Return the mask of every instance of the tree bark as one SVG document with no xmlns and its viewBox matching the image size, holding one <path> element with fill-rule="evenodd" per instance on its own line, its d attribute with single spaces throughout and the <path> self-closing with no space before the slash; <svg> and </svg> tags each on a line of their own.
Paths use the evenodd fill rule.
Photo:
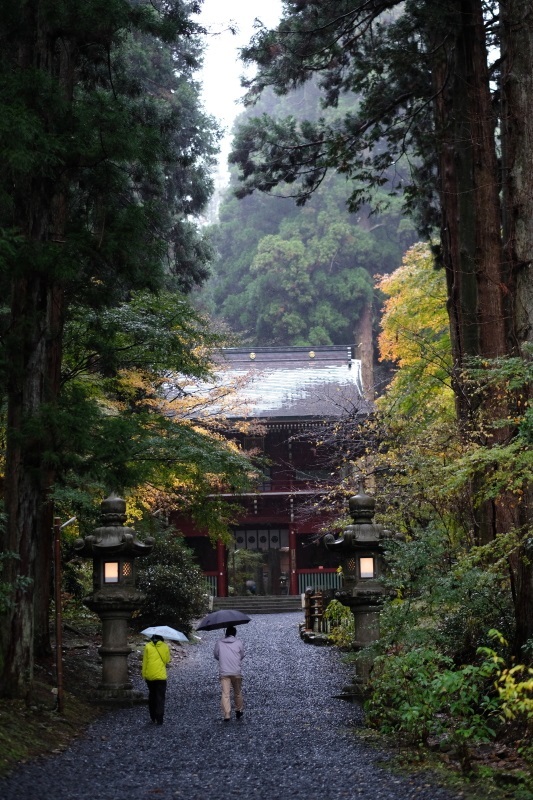
<svg viewBox="0 0 533 800">
<path fill-rule="evenodd" d="M 504 250 L 510 286 L 506 311 L 510 324 L 510 352 L 531 359 L 531 353 L 524 352 L 524 345 L 533 343 L 533 61 L 533 9 L 529 0 L 501 0 L 500 7 L 502 49 L 502 115 L 503 229 Z M 523 644 L 533 636 L 533 554 L 527 542 L 533 515 L 533 486 L 527 486 L 517 506 L 516 525 L 524 535 L 522 547 L 511 557 L 510 564 L 514 586 L 515 616 L 517 625 L 514 650 L 517 657 L 523 657 L 520 651 Z M 516 408 L 524 411 L 533 398 L 533 387 L 528 386 L 522 397 L 516 397 Z"/>
<path fill-rule="evenodd" d="M 356 326 L 355 334 L 356 348 L 356 357 L 361 360 L 361 377 L 364 399 L 372 403 L 374 402 L 376 394 L 375 390 L 374 369 L 374 353 L 372 319 L 373 315 L 372 300 L 369 300 L 365 305 Z"/>
<path fill-rule="evenodd" d="M 441 54 L 434 71 L 436 100 L 435 105 L 436 128 L 439 139 L 439 188 L 441 197 L 443 258 L 447 278 L 454 361 L 460 370 L 469 356 L 495 357 L 506 353 L 506 329 L 503 311 L 502 253 L 498 172 L 494 134 L 495 125 L 491 104 L 484 25 L 480 0 L 458 0 L 455 5 L 456 34 Z M 460 391 L 458 400 L 461 419 L 467 417 L 469 410 L 466 398 Z"/>
<path fill-rule="evenodd" d="M 55 470 L 51 465 L 43 464 L 41 471 L 42 478 L 40 486 L 41 497 L 40 510 L 40 520 L 34 576 L 35 583 L 34 598 L 34 653 L 38 656 L 44 656 L 51 653 L 49 616 L 51 593 L 51 567 L 53 540 L 54 507 L 49 495 L 56 476 Z M 46 342 L 46 362 L 45 367 L 47 382 L 46 402 L 52 410 L 60 394 L 61 378 L 62 345 L 64 318 L 64 294 L 60 285 L 54 284 L 49 288 L 47 307 Z"/>
<path fill-rule="evenodd" d="M 39 412 L 49 396 L 46 373 L 47 355 L 47 313 L 50 293 L 46 277 L 29 276 L 14 281 L 11 305 L 11 346 L 9 352 L 8 418 L 5 491 L 6 529 L 3 545 L 5 550 L 20 555 L 7 561 L 5 579 L 17 587 L 13 603 L 4 616 L 2 627 L 2 650 L 3 660 L 0 690 L 5 697 L 24 697 L 30 691 L 33 677 L 33 643 L 34 629 L 35 571 L 36 559 L 43 533 L 41 529 L 43 501 L 43 449 L 40 431 Z"/>
<path fill-rule="evenodd" d="M 502 26 L 502 119 L 503 193 L 504 202 L 503 231 L 506 260 L 512 284 L 510 296 L 515 301 L 509 310 L 512 315 L 512 343 L 516 351 L 520 352 L 522 345 L 533 340 L 533 117 L 533 9 L 529 0 L 506 0 L 500 3 Z"/>
<path fill-rule="evenodd" d="M 442 212 L 441 235 L 443 264 L 446 271 L 454 373 L 453 377 L 459 423 L 467 435 L 477 407 L 475 398 L 465 390 L 463 373 L 471 357 L 493 358 L 507 354 L 509 326 L 505 316 L 503 299 L 507 289 L 503 265 L 503 252 L 501 238 L 501 210 L 499 196 L 499 174 L 495 146 L 495 124 L 491 103 L 484 21 L 481 0 L 457 0 L 453 7 L 451 32 L 434 68 L 436 132 L 439 137 L 439 188 Z M 488 542 L 508 523 L 504 508 L 488 502 L 480 510 L 477 521 L 477 538 L 480 543 Z M 497 398 L 485 396 L 484 401 L 493 419 L 501 417 L 505 412 Z M 504 439 L 508 432 L 500 428 L 494 435 L 494 443 Z"/>
<path fill-rule="evenodd" d="M 49 502 L 49 491 L 54 479 L 54 471 L 46 454 L 48 434 L 45 420 L 59 397 L 63 316 L 63 291 L 50 260 L 52 242 L 63 237 L 66 219 L 66 175 L 62 166 L 58 164 L 56 175 L 28 175 L 27 183 L 19 188 L 14 214 L 15 222 L 25 241 L 11 285 L 10 330 L 6 344 L 7 364 L 7 434 L 5 495 L 6 527 L 0 546 L 11 555 L 4 564 L 4 580 L 15 589 L 12 602 L 2 615 L 0 627 L 0 694 L 9 697 L 27 697 L 32 688 L 35 635 L 36 630 L 39 650 L 49 650 L 48 624 L 52 530 Z M 39 69 L 57 82 L 65 99 L 71 99 L 74 70 L 67 43 L 57 46 L 57 39 L 43 26 L 46 15 L 39 14 L 39 0 L 34 0 L 24 6 L 20 41 L 14 49 L 17 70 Z M 58 121 L 51 118 L 43 120 L 43 129 L 52 134 Z"/>
</svg>

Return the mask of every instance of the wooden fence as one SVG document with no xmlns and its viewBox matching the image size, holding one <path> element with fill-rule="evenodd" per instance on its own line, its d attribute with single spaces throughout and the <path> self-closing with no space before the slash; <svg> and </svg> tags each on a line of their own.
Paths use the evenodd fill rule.
<svg viewBox="0 0 533 800">
<path fill-rule="evenodd" d="M 310 586 L 315 592 L 322 591 L 342 589 L 342 575 L 334 571 L 321 571 L 303 572 L 299 573 L 298 578 L 299 593 L 304 593 Z"/>
</svg>

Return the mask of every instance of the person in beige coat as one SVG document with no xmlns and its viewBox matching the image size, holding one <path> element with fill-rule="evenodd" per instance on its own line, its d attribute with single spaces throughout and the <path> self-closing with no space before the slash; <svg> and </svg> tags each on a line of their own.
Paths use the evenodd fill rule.
<svg viewBox="0 0 533 800">
<path fill-rule="evenodd" d="M 245 655 L 243 642 L 236 637 L 236 629 L 233 625 L 226 629 L 224 637 L 216 642 L 214 649 L 214 657 L 219 663 L 219 675 L 221 687 L 221 705 L 224 721 L 229 723 L 231 712 L 231 690 L 233 690 L 235 710 L 237 720 L 243 717 L 242 674 L 242 661 Z"/>
</svg>

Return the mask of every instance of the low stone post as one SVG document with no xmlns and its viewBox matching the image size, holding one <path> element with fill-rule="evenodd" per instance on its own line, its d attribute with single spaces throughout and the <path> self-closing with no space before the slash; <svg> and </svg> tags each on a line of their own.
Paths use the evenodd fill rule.
<svg viewBox="0 0 533 800">
<path fill-rule="evenodd" d="M 126 518 L 126 503 L 122 498 L 112 495 L 101 503 L 102 524 L 92 535 L 77 540 L 74 546 L 80 555 L 93 557 L 93 594 L 83 599 L 84 603 L 99 616 L 102 622 L 102 646 L 98 649 L 102 659 L 102 680 L 96 690 L 94 699 L 99 702 L 120 705 L 130 705 L 136 702 L 145 702 L 142 694 L 133 690 L 128 671 L 128 657 L 132 650 L 127 641 L 128 623 L 134 610 L 138 609 L 145 597 L 135 586 L 135 558 L 151 553 L 154 541 L 150 536 L 145 543 L 137 542 L 135 530 L 124 526 Z"/>
</svg>

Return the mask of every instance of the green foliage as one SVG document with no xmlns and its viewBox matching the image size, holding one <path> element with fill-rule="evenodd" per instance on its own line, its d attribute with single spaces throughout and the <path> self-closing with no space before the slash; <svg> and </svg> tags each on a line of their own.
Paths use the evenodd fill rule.
<svg viewBox="0 0 533 800">
<path fill-rule="evenodd" d="M 409 646 L 434 646 L 457 662 L 467 662 L 475 658 L 477 648 L 487 644 L 487 630 L 494 628 L 513 632 L 513 609 L 510 595 L 507 561 L 510 553 L 516 546 L 516 537 L 509 537 L 507 542 L 499 541 L 466 553 L 463 543 L 459 540 L 455 542 L 439 527 L 431 527 L 420 531 L 407 542 L 392 542 L 388 545 L 386 556 L 388 572 L 385 582 L 392 596 L 385 606 L 381 616 L 382 643 L 385 648 L 405 644 Z"/>
<path fill-rule="evenodd" d="M 433 648 L 414 648 L 403 653 L 387 653 L 375 659 L 369 687 L 369 698 L 365 705 L 365 718 L 368 725 L 377 727 L 384 733 L 402 733 L 407 735 L 411 742 L 426 742 L 432 730 L 437 709 L 440 704 L 440 698 L 428 690 L 435 676 L 442 667 L 452 663 Z"/>
<path fill-rule="evenodd" d="M 32 181 L 42 181 L 40 203 L 34 212 L 54 217 L 54 184 L 69 194 L 61 232 L 61 248 L 53 241 L 42 241 L 29 249 L 24 237 L 10 238 L 13 255 L 4 249 L 6 268 L 39 269 L 62 281 L 69 298 L 92 305 L 113 303 L 132 287 L 156 289 L 163 279 L 163 261 L 184 289 L 205 278 L 209 250 L 188 219 L 206 203 L 212 186 L 207 171 L 216 150 L 214 123 L 200 111 L 199 88 L 192 76 L 199 63 L 200 51 L 191 8 L 175 1 L 145 14 L 120 0 L 107 4 L 104 16 L 100 2 L 85 2 L 83 15 L 61 3 L 43 2 L 42 23 L 52 44 L 60 39 L 70 52 L 73 74 L 64 75 L 61 64 L 38 57 L 38 47 L 21 70 L 13 67 L 22 56 L 16 39 L 31 43 L 34 23 L 24 4 L 16 0 L 0 19 L 9 47 L 3 48 L 0 64 L 0 89 L 4 113 L 0 135 L 6 167 L 0 188 L 0 218 L 6 217 L 6 229 L 13 226 L 13 211 L 22 218 Z"/>
<path fill-rule="evenodd" d="M 75 614 L 74 609 L 79 609 L 81 600 L 92 592 L 92 563 L 87 560 L 82 560 L 78 558 L 65 559 L 65 554 L 63 554 L 64 559 L 62 566 L 62 590 L 67 596 L 63 602 L 64 613 L 67 609 L 73 609 L 70 613 Z"/>
<path fill-rule="evenodd" d="M 379 403 L 379 412 L 359 432 L 371 455 L 365 464 L 378 480 L 378 494 L 385 524 L 404 535 L 404 541 L 394 540 L 386 545 L 387 574 L 384 583 L 391 594 L 380 614 L 381 639 L 367 654 L 376 658 L 367 707 L 369 723 L 419 742 L 435 736 L 454 746 L 465 770 L 469 770 L 469 748 L 476 742 L 490 739 L 503 730 L 506 716 L 524 731 L 528 729 L 529 666 L 512 661 L 511 655 L 520 618 L 511 583 L 526 573 L 530 555 L 530 529 L 510 526 L 493 539 L 481 544 L 477 524 L 477 508 L 489 501 L 509 507 L 526 501 L 531 479 L 531 454 L 527 444 L 530 375 L 530 355 L 472 364 L 463 384 L 471 395 L 472 429 L 460 432 L 451 412 L 448 337 L 436 300 L 442 296 L 442 280 L 420 248 L 413 248 L 400 271 L 383 280 L 394 302 L 388 305 L 383 336 L 388 356 L 398 359 L 399 367 L 395 379 Z M 492 647 L 493 629 L 503 631 L 496 655 Z M 494 447 L 493 435 L 505 429 L 510 436 Z M 430 351 L 441 354 L 433 361 L 426 357 Z M 479 401 L 491 397 L 491 405 Z"/>
<path fill-rule="evenodd" d="M 224 536 L 233 510 L 205 497 L 221 484 L 230 484 L 235 487 L 247 487 L 250 468 L 249 461 L 221 435 L 222 419 L 209 413 L 210 399 L 190 394 L 181 387 L 195 379 L 207 377 L 211 372 L 210 349 L 222 339 L 209 331 L 209 322 L 194 312 L 181 294 L 165 292 L 156 297 L 147 292 L 133 293 L 129 302 L 107 310 L 76 309 L 65 330 L 64 382 L 58 407 L 52 409 L 46 421 L 49 458 L 54 460 L 57 475 L 54 496 L 58 509 L 78 516 L 88 530 L 95 524 L 100 499 L 112 489 L 131 497 L 142 493 L 144 510 L 169 506 L 190 513 L 215 536 Z"/>
<path fill-rule="evenodd" d="M 336 600 L 330 600 L 324 613 L 324 619 L 330 622 L 331 628 L 328 634 L 328 640 L 333 644 L 339 647 L 348 647 L 353 643 L 355 636 L 355 626 L 353 614 L 349 608 Z"/>
<path fill-rule="evenodd" d="M 526 345 L 519 356 L 494 359 L 471 360 L 464 374 L 465 386 L 473 412 L 469 440 L 456 464 L 455 470 L 447 469 L 447 483 L 453 488 L 464 485 L 475 480 L 479 488 L 475 499 L 476 505 L 503 497 L 508 504 L 520 504 L 527 495 L 533 479 L 533 459 L 531 447 L 532 431 L 532 415 L 531 387 L 533 379 L 533 363 L 531 359 L 531 345 Z"/>
<path fill-rule="evenodd" d="M 411 648 L 400 646 L 381 655 L 375 660 L 369 686 L 369 696 L 366 703 L 367 723 L 387 733 L 394 733 L 410 742 L 427 744 L 430 737 L 438 737 L 440 741 L 453 746 L 465 772 L 471 769 L 470 749 L 473 745 L 493 740 L 502 726 L 502 720 L 520 718 L 529 724 L 533 716 L 533 671 L 522 664 L 507 668 L 501 654 L 494 650 L 492 646 L 479 647 L 473 663 L 459 666 L 432 646 Z M 505 651 L 508 643 L 497 630 L 488 630 L 486 639 L 494 641 Z"/>
<path fill-rule="evenodd" d="M 523 718 L 530 726 L 533 722 L 533 668 L 521 664 L 502 669 L 496 680 L 496 687 L 500 698 L 503 715 L 508 719 Z"/>
<path fill-rule="evenodd" d="M 371 696 L 368 703 L 369 719 L 386 730 L 400 731 L 418 741 L 432 735 L 453 743 L 467 770 L 470 744 L 492 736 L 501 726 L 501 704 L 493 685 L 502 666 L 487 649 L 491 643 L 490 629 L 502 630 L 511 642 L 515 632 L 515 614 L 508 567 L 520 552 L 522 533 L 514 529 L 481 546 L 477 543 L 474 530 L 472 473 L 466 480 L 461 465 L 466 446 L 440 414 L 420 415 L 414 419 L 392 416 L 398 398 L 385 396 L 382 407 L 390 414 L 381 429 L 379 415 L 372 424 L 383 436 L 372 463 L 380 482 L 379 498 L 387 504 L 383 513 L 387 525 L 403 532 L 406 540 L 386 543 L 387 574 L 384 583 L 391 593 L 380 615 L 381 640 L 372 650 L 377 662 L 371 680 Z M 477 491 L 485 491 L 483 478 L 476 486 Z M 419 385 L 413 385 L 412 395 L 421 392 Z M 502 654 L 508 659 L 509 651 L 502 645 Z"/>
<path fill-rule="evenodd" d="M 400 734 L 407 737 L 411 743 L 426 743 L 430 736 L 443 736 L 456 747 L 458 753 L 467 761 L 466 750 L 470 744 L 489 741 L 495 736 L 494 726 L 498 709 L 497 699 L 490 694 L 490 688 L 499 667 L 491 656 L 486 657 L 477 665 L 472 664 L 455 668 L 452 661 L 433 648 L 416 648 L 411 650 L 387 653 L 375 660 L 370 686 L 370 698 L 366 705 L 367 721 L 384 732 Z"/>
<path fill-rule="evenodd" d="M 159 531 L 156 535 L 156 544 L 152 553 L 138 562 L 138 587 L 147 595 L 138 616 L 134 620 L 139 629 L 152 625 L 167 624 L 189 634 L 192 629 L 193 620 L 203 615 L 207 608 L 207 589 L 202 573 L 194 561 L 191 551 L 185 547 L 179 536 L 170 531 Z"/>
<path fill-rule="evenodd" d="M 340 601 L 333 599 L 327 605 L 324 615 L 324 619 L 329 620 L 332 625 L 339 625 L 344 620 L 354 617 L 348 606 L 344 605 Z"/>
<path fill-rule="evenodd" d="M 168 336 L 156 338 L 157 292 L 187 290 L 204 279 L 211 250 L 193 220 L 205 205 L 212 187 L 208 173 L 216 148 L 216 125 L 201 111 L 200 88 L 192 76 L 201 63 L 200 28 L 191 20 L 201 6 L 176 0 L 163 3 L 89 0 L 76 4 L 63 0 L 15 1 L 0 7 L 3 46 L 0 52 L 0 146 L 4 166 L 0 178 L 0 290 L 11 301 L 0 317 L 0 388 L 8 403 L 5 498 L 8 523 L 0 547 L 22 554 L 20 561 L 8 560 L 1 564 L 8 583 L 16 584 L 18 572 L 37 577 L 33 593 L 21 593 L 17 609 L 7 609 L 0 626 L 0 652 L 16 654 L 0 673 L 0 691 L 27 692 L 22 676 L 32 672 L 33 640 L 46 641 L 48 584 L 45 572 L 50 556 L 43 510 L 53 498 L 59 511 L 76 500 L 68 515 L 114 489 L 129 490 L 150 479 L 169 485 L 171 460 L 180 464 L 175 472 L 189 479 L 194 470 L 183 464 L 201 452 L 217 470 L 225 456 L 189 428 L 180 451 L 177 424 L 174 429 L 164 407 L 162 361 L 199 366 L 201 360 L 188 353 L 208 344 L 209 336 L 199 336 L 183 297 L 175 298 L 173 334 L 169 333 L 169 297 L 161 298 Z M 142 368 L 152 377 L 133 391 L 123 371 Z M 69 358 L 63 359 L 63 330 L 71 334 Z M 60 392 L 60 369 L 69 384 Z M 10 641 L 17 629 L 20 642 Z M 20 625 L 11 624 L 16 612 Z M 162 466 L 157 467 L 158 447 Z"/>
<path fill-rule="evenodd" d="M 205 350 L 220 344 L 222 338 L 210 332 L 208 320 L 194 311 L 184 295 L 176 291 L 160 291 L 155 295 L 147 291 L 139 291 L 131 294 L 127 302 L 123 302 L 110 309 L 93 309 L 82 306 L 73 307 L 65 331 L 65 354 L 63 362 L 64 382 L 83 374 L 86 383 L 93 376 L 106 376 L 111 378 L 121 371 L 149 369 L 153 374 L 174 372 L 203 378 L 209 371 L 209 363 Z"/>
</svg>

